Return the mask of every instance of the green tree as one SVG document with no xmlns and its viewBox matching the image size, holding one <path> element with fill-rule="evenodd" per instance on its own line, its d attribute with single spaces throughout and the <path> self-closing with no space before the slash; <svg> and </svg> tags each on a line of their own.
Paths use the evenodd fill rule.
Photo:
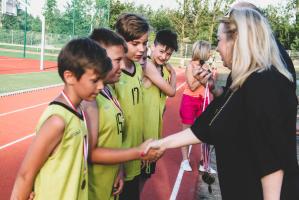
<svg viewBox="0 0 299 200">
<path fill-rule="evenodd" d="M 54 32 L 59 32 L 59 30 L 57 26 L 57 24 L 60 19 L 60 12 L 57 7 L 57 0 L 47 0 L 45 5 L 43 9 L 43 15 L 45 16 L 45 20 L 46 28 L 47 32 L 56 33 Z"/>
<path fill-rule="evenodd" d="M 135 4 L 126 2 L 124 3 L 120 2 L 120 0 L 111 0 L 110 15 L 109 27 L 113 29 L 114 29 L 114 26 L 120 14 L 124 13 L 125 12 L 132 12 L 136 9 L 134 9 L 134 5 Z"/>
<path fill-rule="evenodd" d="M 150 25 L 152 26 L 155 31 L 158 31 L 164 29 L 168 29 L 175 30 L 175 27 L 174 27 L 172 22 L 169 16 L 169 11 L 170 10 L 161 8 L 155 12 L 152 12 L 154 13 L 148 16 L 148 17 Z"/>
<path fill-rule="evenodd" d="M 270 5 L 265 10 L 264 8 L 264 12 L 271 26 L 274 33 L 277 38 L 283 45 L 286 49 L 290 49 L 296 47 L 296 43 L 298 43 L 296 38 L 298 38 L 298 23 L 296 23 L 296 0 L 290 0 L 285 6 L 281 5 L 275 7 Z"/>
</svg>

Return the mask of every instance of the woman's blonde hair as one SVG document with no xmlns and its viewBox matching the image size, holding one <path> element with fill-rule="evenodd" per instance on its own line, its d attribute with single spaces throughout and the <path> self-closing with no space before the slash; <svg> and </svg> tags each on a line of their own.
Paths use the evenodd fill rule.
<svg viewBox="0 0 299 200">
<path fill-rule="evenodd" d="M 283 75 L 291 81 L 293 81 L 293 78 L 284 65 L 280 55 L 279 50 L 271 29 L 266 19 L 259 13 L 255 10 L 250 8 L 233 8 L 227 15 L 219 20 L 223 25 L 222 33 L 226 33 L 226 39 L 234 41 L 232 61 L 232 83 L 231 88 L 235 90 L 241 86 L 250 74 L 256 71 L 261 71 L 270 69 L 272 65 Z"/>
<path fill-rule="evenodd" d="M 209 42 L 205 41 L 198 41 L 194 43 L 192 49 L 192 61 L 198 61 L 196 60 L 202 61 L 206 61 L 208 60 L 210 56 L 211 44 Z"/>
</svg>

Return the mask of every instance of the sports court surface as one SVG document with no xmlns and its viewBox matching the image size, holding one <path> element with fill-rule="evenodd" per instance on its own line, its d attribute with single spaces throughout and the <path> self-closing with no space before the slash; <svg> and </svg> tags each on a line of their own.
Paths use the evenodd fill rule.
<svg viewBox="0 0 299 200">
<path fill-rule="evenodd" d="M 0 97 L 0 191 L 0 199 L 5 200 L 9 198 L 16 175 L 21 163 L 28 148 L 34 138 L 34 132 L 35 126 L 41 114 L 47 105 L 54 97 L 60 93 L 62 86 L 56 86 L 49 88 L 41 89 L 3 96 Z M 142 194 L 142 200 L 165 200 L 170 199 L 185 200 L 190 200 L 195 198 L 197 187 L 198 174 L 197 167 L 197 162 L 199 159 L 200 151 L 197 144 L 193 149 L 191 155 L 191 164 L 194 171 L 183 173 L 179 170 L 181 159 L 181 153 L 180 149 L 168 150 L 158 162 L 156 173 L 152 177 L 146 184 Z M 164 137 L 177 131 L 181 130 L 181 124 L 179 116 L 179 108 L 184 82 L 184 69 L 177 67 L 177 92 L 176 96 L 172 98 L 168 98 L 166 112 L 164 118 Z M 20 59 L 0 56 L 0 75 L 27 73 L 39 72 L 39 61 L 30 59 Z M 45 71 L 56 71 L 56 66 L 55 62 L 45 62 Z M 176 186 L 174 187 L 178 174 L 183 175 L 181 182 L 179 177 Z M 1 88 L 6 87 L 5 83 L 1 83 Z"/>
</svg>

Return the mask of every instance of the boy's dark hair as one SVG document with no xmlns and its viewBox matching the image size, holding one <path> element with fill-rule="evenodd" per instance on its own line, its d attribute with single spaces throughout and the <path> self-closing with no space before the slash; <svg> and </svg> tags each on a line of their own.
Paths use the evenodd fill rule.
<svg viewBox="0 0 299 200">
<path fill-rule="evenodd" d="M 104 28 L 95 28 L 89 37 L 98 43 L 103 47 L 117 46 L 118 45 L 123 46 L 126 54 L 128 50 L 127 45 L 124 39 L 118 34 L 108 29 Z"/>
<path fill-rule="evenodd" d="M 116 32 L 122 36 L 127 42 L 130 41 L 137 39 L 141 37 L 146 33 L 148 32 L 150 28 L 148 23 L 147 20 L 140 16 L 135 14 L 129 13 L 125 13 L 121 15 L 120 15 L 115 25 Z"/>
<path fill-rule="evenodd" d="M 107 55 L 105 50 L 92 40 L 88 38 L 80 38 L 78 39 L 74 39 L 67 43 L 60 52 L 58 58 L 58 73 L 64 82 L 64 77 L 63 75 L 66 70 L 73 72 L 78 81 L 81 77 L 85 73 L 85 69 L 94 69 L 98 74 L 100 78 L 104 78 L 107 74 L 112 68 L 112 64 L 110 59 Z"/>
<path fill-rule="evenodd" d="M 174 32 L 170 30 L 166 29 L 162 30 L 161 30 L 156 33 L 156 36 L 154 41 L 154 45 L 161 44 L 166 46 L 166 48 L 170 48 L 176 51 L 178 50 L 177 34 Z"/>
</svg>

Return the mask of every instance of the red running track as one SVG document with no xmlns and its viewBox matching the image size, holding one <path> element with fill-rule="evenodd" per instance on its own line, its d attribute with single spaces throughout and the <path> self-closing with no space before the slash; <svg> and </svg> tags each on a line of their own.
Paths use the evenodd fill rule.
<svg viewBox="0 0 299 200">
<path fill-rule="evenodd" d="M 6 144 L 29 135 L 33 133 L 36 124 L 42 112 L 50 101 L 61 91 L 61 87 L 43 90 L 12 96 L 4 97 L 0 97 L 0 179 L 0 199 L 3 200 L 9 199 L 12 187 L 18 170 L 26 152 L 34 137 L 24 140 L 7 147 L 1 148 Z M 174 149 L 166 152 L 164 156 L 158 162 L 156 173 L 152 177 L 145 185 L 142 195 L 142 200 L 165 200 L 169 199 L 176 177 L 178 173 L 181 160 L 181 154 L 180 149 Z M 164 137 L 181 129 L 181 124 L 179 116 L 179 107 L 183 88 L 181 88 L 175 97 L 168 99 L 166 112 L 164 118 Z M 196 188 L 196 183 L 198 176 L 197 169 L 192 172 L 185 173 L 178 193 L 177 200 L 187 200 L 194 199 Z M 193 170 L 197 168 L 194 161 L 199 161 L 199 148 L 195 147 L 191 156 Z M 184 81 L 184 69 L 177 69 L 177 86 L 181 85 Z"/>
<path fill-rule="evenodd" d="M 21 58 L 17 58 L 2 56 L 0 56 L 0 74 L 8 74 L 21 73 L 40 72 L 40 61 L 38 60 Z M 57 63 L 52 61 L 44 61 L 44 71 L 53 71 L 57 69 Z"/>
</svg>

